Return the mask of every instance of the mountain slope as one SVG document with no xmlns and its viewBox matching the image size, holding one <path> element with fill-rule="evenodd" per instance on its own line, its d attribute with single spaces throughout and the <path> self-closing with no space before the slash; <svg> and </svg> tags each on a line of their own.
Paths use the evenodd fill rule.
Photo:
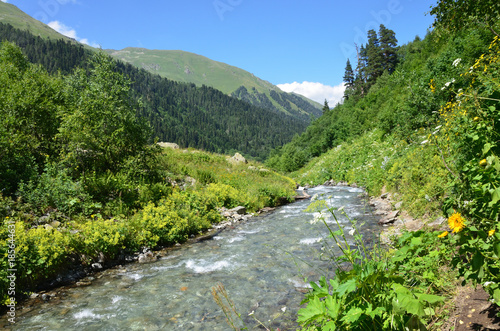
<svg viewBox="0 0 500 331">
<path fill-rule="evenodd" d="M 32 34 L 43 38 L 56 39 L 54 40 L 62 39 L 77 42 L 61 34 L 51 28 L 45 24 L 35 19 L 28 15 L 12 4 L 5 3 L 0 1 L 0 23 L 9 24 L 16 28 L 21 30 L 28 31 Z"/>
<path fill-rule="evenodd" d="M 214 152 L 232 154 L 237 151 L 260 160 L 266 158 L 270 150 L 291 140 L 294 135 L 303 131 L 307 125 L 305 121 L 297 119 L 282 112 L 254 106 L 243 100 L 231 97 L 211 87 L 206 86 L 198 87 L 194 84 L 180 83 L 153 74 L 129 64 L 117 60 L 116 71 L 128 77 L 131 82 L 131 95 L 137 102 L 135 108 L 139 116 L 147 119 L 153 130 L 152 140 L 155 136 L 161 141 L 175 142 L 184 147 L 193 147 Z M 13 42 L 20 46 L 31 62 L 40 64 L 52 73 L 70 74 L 77 66 L 89 70 L 89 60 L 96 54 L 80 45 L 60 39 L 55 40 L 36 37 L 26 31 L 17 29 L 7 24 L 0 23 L 0 40 Z"/>
<path fill-rule="evenodd" d="M 150 50 L 143 48 L 136 48 L 131 47 L 120 50 L 106 50 L 111 56 L 163 77 L 182 82 L 193 83 L 199 86 L 205 85 L 213 87 L 225 93 L 247 101 L 257 106 L 284 112 L 292 116 L 308 122 L 311 116 L 317 117 L 321 115 L 322 105 L 304 97 L 284 92 L 270 82 L 263 80 L 244 70 L 221 62 L 215 61 L 203 56 L 179 50 Z"/>
</svg>

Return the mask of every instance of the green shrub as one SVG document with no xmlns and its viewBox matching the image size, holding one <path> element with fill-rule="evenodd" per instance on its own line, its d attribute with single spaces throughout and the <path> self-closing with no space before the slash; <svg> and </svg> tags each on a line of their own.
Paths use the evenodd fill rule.
<svg viewBox="0 0 500 331">
<path fill-rule="evenodd" d="M 92 197 L 85 190 L 81 182 L 75 181 L 69 176 L 67 171 L 55 164 L 48 163 L 44 171 L 37 181 L 31 180 L 26 183 L 21 182 L 19 186 L 18 195 L 23 201 L 29 205 L 36 214 L 43 214 L 50 209 L 55 209 L 69 216 L 81 213 L 89 215 L 102 206 L 93 202 Z"/>
</svg>

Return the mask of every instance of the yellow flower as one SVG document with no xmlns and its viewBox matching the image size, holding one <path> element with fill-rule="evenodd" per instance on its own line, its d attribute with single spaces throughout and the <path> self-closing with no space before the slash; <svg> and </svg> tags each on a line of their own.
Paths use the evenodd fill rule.
<svg viewBox="0 0 500 331">
<path fill-rule="evenodd" d="M 495 229 L 493 229 L 488 232 L 488 236 L 490 236 L 490 237 L 494 235 L 495 231 Z"/>
<path fill-rule="evenodd" d="M 438 234 L 438 238 L 442 238 L 447 236 L 448 235 L 448 231 L 445 231 L 439 235 Z"/>
<path fill-rule="evenodd" d="M 457 233 L 461 231 L 464 227 L 465 229 L 465 220 L 461 217 L 460 213 L 454 213 L 449 217 L 448 222 L 449 226 L 453 233 Z"/>
<path fill-rule="evenodd" d="M 484 167 L 488 164 L 486 159 L 482 159 L 479 163 L 480 166 L 483 167 Z"/>
</svg>

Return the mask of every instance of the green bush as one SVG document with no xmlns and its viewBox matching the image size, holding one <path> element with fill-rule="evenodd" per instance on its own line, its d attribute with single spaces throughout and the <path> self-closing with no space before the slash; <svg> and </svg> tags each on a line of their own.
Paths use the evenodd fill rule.
<svg viewBox="0 0 500 331">
<path fill-rule="evenodd" d="M 67 171 L 56 164 L 48 163 L 45 170 L 37 180 L 31 180 L 26 183 L 21 182 L 17 194 L 25 203 L 29 205 L 36 214 L 41 215 L 51 209 L 55 209 L 69 216 L 81 213 L 87 215 L 89 215 L 101 207 L 100 203 L 95 203 L 92 198 L 85 190 L 81 182 L 75 181 L 69 176 Z"/>
</svg>

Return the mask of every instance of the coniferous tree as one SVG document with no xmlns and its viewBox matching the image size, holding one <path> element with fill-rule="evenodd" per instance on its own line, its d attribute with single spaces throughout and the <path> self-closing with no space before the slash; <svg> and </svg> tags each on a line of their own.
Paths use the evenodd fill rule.
<svg viewBox="0 0 500 331">
<path fill-rule="evenodd" d="M 355 79 L 354 72 L 349 59 L 347 59 L 347 61 L 344 75 L 343 80 L 345 88 L 344 93 L 344 100 L 348 100 L 350 95 L 352 95 L 354 87 L 354 81 Z"/>
<path fill-rule="evenodd" d="M 329 105 L 327 100 L 325 99 L 323 108 L 322 109 L 323 113 L 325 113 L 329 111 L 330 109 Z"/>
<path fill-rule="evenodd" d="M 357 53 L 357 59 L 356 74 L 354 83 L 355 89 L 355 94 L 362 96 L 366 93 L 367 75 L 367 66 L 368 62 L 367 57 L 367 53 L 365 48 L 362 44 L 359 50 L 356 45 Z"/>
<path fill-rule="evenodd" d="M 387 70 L 391 75 L 394 71 L 398 61 L 397 56 L 397 40 L 395 36 L 395 32 L 391 30 L 386 28 L 383 24 L 380 25 L 379 36 L 380 48 L 383 61 L 383 70 Z"/>
<path fill-rule="evenodd" d="M 377 34 L 374 30 L 368 30 L 368 42 L 365 48 L 366 49 L 367 65 L 365 69 L 368 85 L 370 86 L 374 84 L 377 78 L 381 76 L 383 72 L 383 61 L 381 49 L 379 40 Z"/>
</svg>

